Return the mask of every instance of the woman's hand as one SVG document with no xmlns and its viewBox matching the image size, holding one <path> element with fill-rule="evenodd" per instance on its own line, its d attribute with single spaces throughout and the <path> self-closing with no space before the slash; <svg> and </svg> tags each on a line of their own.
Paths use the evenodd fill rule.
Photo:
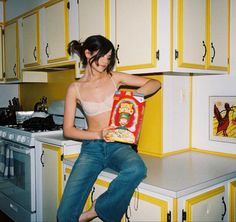
<svg viewBox="0 0 236 222">
<path fill-rule="evenodd" d="M 111 129 L 113 128 L 109 127 L 106 127 L 108 128 L 104 128 L 102 131 L 102 135 L 103 139 L 107 142 L 113 142 L 116 140 L 112 139 L 112 130 Z"/>
</svg>

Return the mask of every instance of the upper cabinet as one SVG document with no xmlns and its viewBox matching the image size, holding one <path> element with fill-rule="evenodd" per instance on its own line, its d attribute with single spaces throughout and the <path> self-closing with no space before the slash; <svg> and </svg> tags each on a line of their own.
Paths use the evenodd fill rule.
<svg viewBox="0 0 236 222">
<path fill-rule="evenodd" d="M 39 14 L 40 13 L 36 12 L 23 18 L 22 24 L 23 36 L 23 62 L 25 67 L 40 64 L 40 44 L 39 33 Z"/>
<path fill-rule="evenodd" d="M 6 75 L 11 78 L 15 77 L 22 68 L 35 70 L 65 68 L 75 68 L 76 77 L 80 77 L 79 60 L 77 56 L 69 56 L 67 52 L 68 43 L 74 39 L 84 41 L 88 36 L 100 34 L 110 39 L 115 45 L 117 61 L 115 70 L 134 74 L 171 72 L 224 74 L 229 72 L 230 66 L 229 62 L 230 34 L 230 0 L 141 0 L 137 2 L 133 0 L 54 0 L 48 1 L 17 19 L 23 23 L 19 31 L 20 39 L 20 67 L 16 61 L 13 65 L 6 64 Z M 10 27 L 6 28 L 8 33 L 6 37 L 6 56 L 11 56 L 12 51 L 16 49 L 14 58 L 17 62 L 19 55 L 16 36 L 17 32 L 15 27 L 15 34 L 9 35 Z M 13 25 L 16 18 L 6 23 Z M 11 42 L 14 35 L 15 39 L 12 46 Z M 9 69 L 15 70 L 9 73 Z"/>
<path fill-rule="evenodd" d="M 156 49 L 156 32 L 157 10 L 157 0 L 140 0 L 136 5 L 133 0 L 120 0 L 115 2 L 115 44 L 117 52 L 117 70 L 131 70 L 143 68 L 152 68 L 156 66 L 156 57 L 158 53 Z"/>
<path fill-rule="evenodd" d="M 6 80 L 15 80 L 19 79 L 19 47 L 18 28 L 18 21 L 11 23 L 6 25 L 5 28 L 5 70 L 6 74 L 5 76 Z"/>
<path fill-rule="evenodd" d="M 191 68 L 197 70 L 197 69 L 204 70 L 217 70 L 225 72 L 228 70 L 229 62 L 229 7 L 230 5 L 229 0 L 207 0 L 203 1 L 189 0 L 178 0 L 177 3 L 177 32 L 177 36 L 175 48 L 174 57 L 176 67 Z"/>
<path fill-rule="evenodd" d="M 109 16 L 110 12 L 109 7 L 109 0 L 81 0 L 79 1 L 78 2 L 78 8 L 79 12 L 78 13 L 79 17 L 78 18 L 79 40 L 85 40 L 88 36 L 95 35 L 102 35 L 108 38 L 110 38 L 110 32 L 109 34 L 110 29 Z"/>
<path fill-rule="evenodd" d="M 45 19 L 46 44 L 45 48 L 45 52 L 48 64 L 49 63 L 56 62 L 68 59 L 69 57 L 67 51 L 67 47 L 69 40 L 69 33 L 68 28 L 69 30 L 68 15 L 68 5 L 66 0 L 62 0 L 64 1 L 59 1 L 53 2 L 53 3 L 46 6 Z"/>
</svg>

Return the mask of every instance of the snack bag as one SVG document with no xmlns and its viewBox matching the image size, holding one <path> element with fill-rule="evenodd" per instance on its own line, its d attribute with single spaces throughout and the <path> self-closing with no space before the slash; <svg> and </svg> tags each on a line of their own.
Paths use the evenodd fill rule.
<svg viewBox="0 0 236 222">
<path fill-rule="evenodd" d="M 145 103 L 143 94 L 136 93 L 134 92 L 121 90 L 116 92 L 114 96 L 114 100 L 111 114 L 110 119 L 109 125 L 112 129 L 111 136 L 115 141 L 133 144 L 137 144 L 141 127 L 143 116 Z"/>
</svg>

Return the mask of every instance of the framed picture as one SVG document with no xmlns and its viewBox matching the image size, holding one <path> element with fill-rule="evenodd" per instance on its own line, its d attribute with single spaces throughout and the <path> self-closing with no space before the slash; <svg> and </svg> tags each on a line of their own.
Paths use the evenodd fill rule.
<svg viewBox="0 0 236 222">
<path fill-rule="evenodd" d="M 236 143 L 236 96 L 210 96 L 209 99 L 209 118 L 210 128 L 209 126 L 210 132 L 210 140 L 220 141 L 223 142 Z"/>
</svg>

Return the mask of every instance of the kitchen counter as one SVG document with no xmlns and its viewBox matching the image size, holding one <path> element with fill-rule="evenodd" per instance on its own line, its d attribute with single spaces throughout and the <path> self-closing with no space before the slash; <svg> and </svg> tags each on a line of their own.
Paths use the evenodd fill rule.
<svg viewBox="0 0 236 222">
<path fill-rule="evenodd" d="M 234 178 L 236 178 L 236 159 L 234 158 L 220 156 L 207 154 L 205 153 L 191 151 L 161 158 L 148 156 L 146 155 L 141 155 L 147 167 L 148 171 L 148 175 L 138 187 L 144 189 L 163 195 L 168 196 L 172 198 L 178 198 L 189 194 Z M 100 175 L 112 179 L 116 176 L 115 172 L 109 169 L 105 169 Z M 76 159 L 66 159 L 63 161 L 67 164 L 72 166 L 75 160 Z"/>
<path fill-rule="evenodd" d="M 62 130 L 60 131 L 55 132 L 55 134 L 51 134 L 37 137 L 36 139 L 41 142 L 47 143 L 59 146 L 63 146 L 63 147 L 67 146 L 80 145 L 81 143 L 80 141 L 70 140 L 64 137 L 63 135 L 63 131 Z"/>
</svg>

